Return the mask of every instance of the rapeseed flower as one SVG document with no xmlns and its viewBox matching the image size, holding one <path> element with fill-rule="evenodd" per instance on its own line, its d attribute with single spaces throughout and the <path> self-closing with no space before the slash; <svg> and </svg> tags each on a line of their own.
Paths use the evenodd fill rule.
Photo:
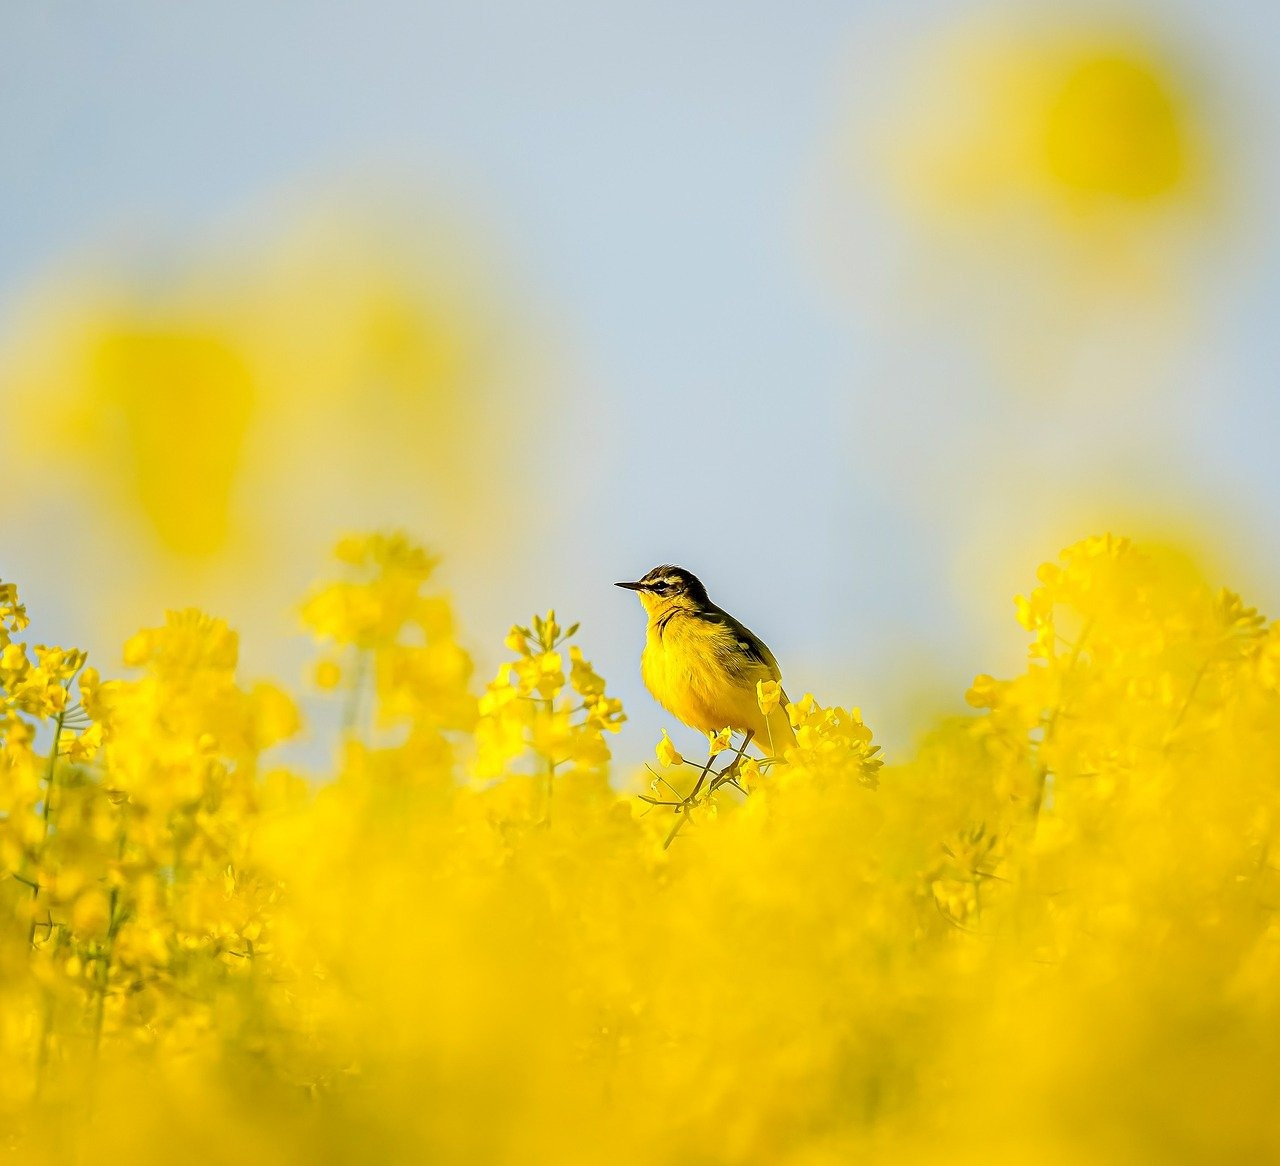
<svg viewBox="0 0 1280 1166">
<path fill-rule="evenodd" d="M 724 733 L 717 775 L 694 802 L 669 789 L 685 762 L 664 732 L 654 796 L 636 797 L 606 747 L 623 714 L 569 626 L 548 611 L 508 634 L 511 657 L 480 692 L 429 555 L 402 534 L 343 540 L 336 577 L 306 599 L 302 618 L 359 714 L 341 728 L 327 780 L 310 784 L 269 757 L 300 725 L 295 703 L 280 686 L 241 680 L 238 636 L 220 618 L 178 611 L 127 641 L 124 673 L 89 666 L 80 651 L 24 645 L 16 587 L 0 584 L 0 902 L 0 1114 L 24 1161 L 170 1160 L 177 1145 L 193 1160 L 382 1157 L 477 1161 L 909 1162 L 1267 1158 L 1279 1152 L 1268 1083 L 1279 1067 L 1275 848 L 1280 818 L 1280 629 L 1173 549 L 1104 536 L 1076 543 L 1043 568 L 1013 614 L 1031 650 L 1021 673 L 974 678 L 967 713 L 938 723 L 914 756 L 886 766 L 860 713 L 804 696 L 786 708 L 797 738 L 784 758 L 751 758 Z"/>
</svg>

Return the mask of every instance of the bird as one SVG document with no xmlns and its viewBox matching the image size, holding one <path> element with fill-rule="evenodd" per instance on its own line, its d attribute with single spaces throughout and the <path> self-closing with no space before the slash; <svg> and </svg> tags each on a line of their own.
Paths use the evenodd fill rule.
<svg viewBox="0 0 1280 1166">
<path fill-rule="evenodd" d="M 744 733 L 767 755 L 778 757 L 796 740 L 785 709 L 787 698 L 783 691 L 778 704 L 766 715 L 761 709 L 757 688 L 759 681 L 781 682 L 781 672 L 774 656 L 762 640 L 726 611 L 712 603 L 702 582 L 686 568 L 668 564 L 655 567 L 635 582 L 620 582 L 614 585 L 637 593 L 649 619 L 641 664 L 642 677 L 650 693 L 669 712 L 687 726 L 712 735 L 728 727 Z"/>
</svg>

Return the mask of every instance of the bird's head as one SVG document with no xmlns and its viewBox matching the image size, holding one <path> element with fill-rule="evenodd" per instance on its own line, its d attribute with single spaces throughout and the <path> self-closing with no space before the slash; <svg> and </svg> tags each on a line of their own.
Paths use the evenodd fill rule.
<svg viewBox="0 0 1280 1166">
<path fill-rule="evenodd" d="M 618 582 L 616 586 L 637 592 L 647 613 L 652 617 L 681 609 L 694 611 L 704 609 L 709 602 L 706 590 L 696 576 L 682 567 L 671 565 L 663 565 L 653 568 L 636 582 Z"/>
</svg>

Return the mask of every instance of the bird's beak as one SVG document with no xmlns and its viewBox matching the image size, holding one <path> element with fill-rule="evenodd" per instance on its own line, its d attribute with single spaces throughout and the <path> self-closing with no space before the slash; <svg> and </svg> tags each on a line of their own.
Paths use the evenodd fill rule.
<svg viewBox="0 0 1280 1166">
<path fill-rule="evenodd" d="M 614 585 L 618 587 L 634 591 L 640 591 L 645 589 L 645 584 L 638 582 L 619 582 Z"/>
</svg>

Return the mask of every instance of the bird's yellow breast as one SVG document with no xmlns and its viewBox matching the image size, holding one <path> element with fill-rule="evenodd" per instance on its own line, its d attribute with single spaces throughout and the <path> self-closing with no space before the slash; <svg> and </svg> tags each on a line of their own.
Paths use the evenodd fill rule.
<svg viewBox="0 0 1280 1166">
<path fill-rule="evenodd" d="M 724 661 L 738 650 L 732 629 L 679 613 L 671 618 L 649 622 L 642 660 L 642 678 L 655 699 L 682 722 L 707 733 L 729 726 L 741 729 L 753 728 L 760 715 L 755 700 L 754 681 L 746 686 L 726 669 Z"/>
</svg>

